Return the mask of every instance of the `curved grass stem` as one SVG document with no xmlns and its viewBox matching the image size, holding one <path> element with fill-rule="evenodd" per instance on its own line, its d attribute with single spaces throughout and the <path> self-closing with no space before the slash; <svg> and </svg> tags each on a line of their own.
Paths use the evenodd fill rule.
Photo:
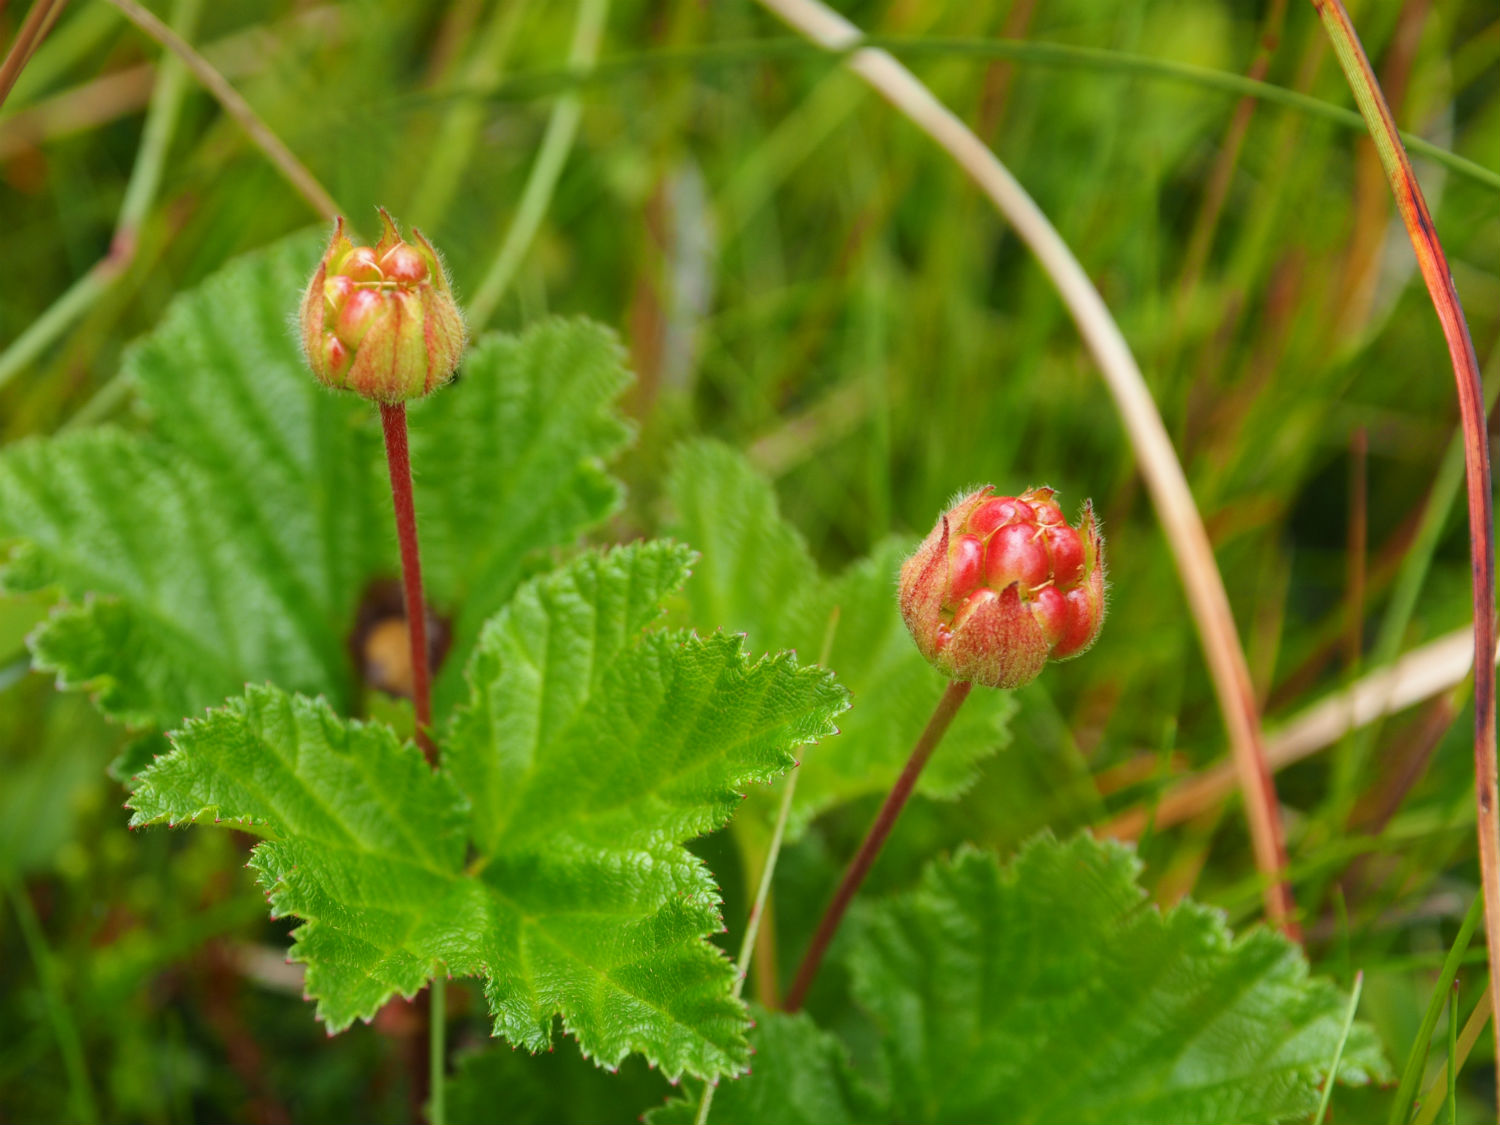
<svg viewBox="0 0 1500 1125">
<path fill-rule="evenodd" d="M 761 0 L 762 4 L 818 44 L 832 51 L 847 52 L 847 65 L 952 156 L 983 191 L 1031 251 L 1069 311 L 1103 375 L 1133 445 L 1185 591 L 1204 651 L 1227 732 L 1244 802 L 1268 917 L 1290 935 L 1298 934 L 1290 888 L 1283 876 L 1286 864 L 1280 813 L 1262 741 L 1259 713 L 1229 600 L 1203 523 L 1161 417 L 1130 347 L 1086 272 L 1041 209 L 992 151 L 889 52 L 863 46 L 862 32 L 818 0 Z"/>
<path fill-rule="evenodd" d="M 9 49 L 0 64 L 0 107 L 4 103 L 24 67 L 61 12 L 66 0 L 36 0 L 28 12 Z"/>
<path fill-rule="evenodd" d="M 862 884 L 913 791 L 922 771 L 972 689 L 972 683 L 951 680 L 919 738 L 906 765 L 878 813 L 858 851 L 852 860 L 812 939 L 786 998 L 786 1010 L 793 1013 L 800 1009 L 815 978 L 831 941 L 856 893 Z"/>
<path fill-rule="evenodd" d="M 1312 0 L 1372 137 L 1447 342 L 1460 407 L 1469 511 L 1474 629 L 1474 756 L 1478 843 L 1484 899 L 1487 942 L 1492 958 L 1500 947 L 1500 797 L 1497 786 L 1494 655 L 1496 647 L 1494 607 L 1495 582 L 1491 472 L 1482 380 L 1472 341 L 1442 245 L 1390 109 L 1346 10 L 1339 0 Z M 1500 976 L 1491 969 L 1491 1005 L 1500 1011 Z M 1497 1102 L 1500 1098 L 1500 1066 L 1496 1065 Z M 1495 1038 L 1496 1061 L 1500 1063 L 1500 1038 Z"/>
<path fill-rule="evenodd" d="M 158 70 L 140 144 L 118 215 L 108 253 L 72 285 L 16 339 L 0 353 L 0 388 L 62 335 L 111 289 L 134 261 L 141 228 L 155 198 L 185 92 L 187 74 L 182 62 L 169 53 Z M 198 19 L 202 0 L 177 0 L 172 21 L 184 34 L 190 34 Z M 111 384 L 121 385 L 116 376 Z"/>
<path fill-rule="evenodd" d="M 179 35 L 135 0 L 107 0 L 144 33 L 179 58 L 228 114 L 238 122 L 251 140 L 271 162 L 288 182 L 322 217 L 331 221 L 341 211 L 337 204 L 317 179 L 214 66 Z"/>
</svg>

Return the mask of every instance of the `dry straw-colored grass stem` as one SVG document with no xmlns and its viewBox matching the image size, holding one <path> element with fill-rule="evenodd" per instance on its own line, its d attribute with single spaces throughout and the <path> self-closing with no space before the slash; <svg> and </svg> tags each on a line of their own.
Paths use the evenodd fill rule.
<svg viewBox="0 0 1500 1125">
<path fill-rule="evenodd" d="M 1130 437 L 1182 581 L 1199 632 L 1227 731 L 1239 784 L 1243 792 L 1257 866 L 1264 877 L 1267 915 L 1289 933 L 1297 933 L 1290 890 L 1283 877 L 1286 861 L 1280 817 L 1248 671 L 1227 596 L 1204 525 L 1160 415 L 1127 342 L 1084 269 L 1043 212 L 990 149 L 895 58 L 884 50 L 860 47 L 861 31 L 818 0 L 762 0 L 763 5 L 811 40 L 832 51 L 848 52 L 847 65 L 955 159 L 1025 242 L 1063 300 L 1102 373 Z"/>
</svg>

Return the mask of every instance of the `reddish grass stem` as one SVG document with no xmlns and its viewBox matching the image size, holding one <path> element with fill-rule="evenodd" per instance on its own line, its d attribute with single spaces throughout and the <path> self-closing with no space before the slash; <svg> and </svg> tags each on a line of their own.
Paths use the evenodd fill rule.
<svg viewBox="0 0 1500 1125">
<path fill-rule="evenodd" d="M 786 998 L 786 1010 L 793 1013 L 799 1010 L 814 980 L 829 945 L 850 903 L 862 884 L 911 794 L 923 769 L 972 689 L 972 683 L 954 681 L 949 684 L 917 742 L 907 763 L 878 813 L 861 846 L 851 862 L 815 933 Z"/>
<path fill-rule="evenodd" d="M 1495 690 L 1495 572 L 1491 472 L 1483 387 L 1473 344 L 1442 245 L 1381 87 L 1344 6 L 1337 0 L 1312 0 L 1371 135 L 1448 345 L 1461 414 L 1469 510 L 1474 629 L 1474 752 L 1478 843 L 1485 908 L 1487 942 L 1492 963 L 1489 987 L 1492 1005 L 1500 1011 L 1500 965 L 1494 961 L 1500 949 L 1500 789 L 1497 785 Z M 1500 1036 L 1496 1036 L 1497 1099 L 1500 1095 Z"/>
<path fill-rule="evenodd" d="M 0 107 L 4 103 L 24 67 L 60 12 L 67 0 L 36 0 L 26 16 L 0 66 Z"/>
<path fill-rule="evenodd" d="M 409 635 L 418 744 L 431 765 L 438 765 L 437 749 L 431 738 L 432 716 L 430 670 L 426 623 L 426 611 L 421 574 L 405 409 L 404 404 L 380 404 L 401 560 L 405 609 Z"/>
</svg>

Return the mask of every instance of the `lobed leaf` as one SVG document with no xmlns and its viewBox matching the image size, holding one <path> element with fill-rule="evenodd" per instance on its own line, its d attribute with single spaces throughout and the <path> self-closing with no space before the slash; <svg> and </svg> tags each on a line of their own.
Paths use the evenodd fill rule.
<svg viewBox="0 0 1500 1125">
<path fill-rule="evenodd" d="M 1133 854 L 1085 835 L 1061 844 L 1047 835 L 1032 842 L 1004 869 L 991 854 L 970 850 L 931 865 L 914 892 L 855 910 L 843 949 L 854 997 L 872 1022 L 882 1059 L 880 1103 L 874 1111 L 846 1109 L 834 1098 L 817 1103 L 828 1121 L 1155 1123 L 1273 1122 L 1304 1118 L 1312 1112 L 1342 1029 L 1347 1000 L 1330 982 L 1310 978 L 1300 950 L 1278 934 L 1262 928 L 1234 940 L 1218 912 L 1189 902 L 1163 914 L 1145 904 Z M 756 1028 L 757 1071 L 716 1093 L 711 1121 L 807 1120 L 795 1088 L 848 1089 L 847 1061 L 827 1035 L 809 1027 L 793 1031 L 782 1018 Z M 1345 1082 L 1389 1081 L 1389 1070 L 1370 1027 L 1353 1025 L 1338 1075 Z M 650 1115 L 652 1122 L 685 1120 L 679 1108 Z"/>
<path fill-rule="evenodd" d="M 794 650 L 811 659 L 828 647 L 827 663 L 850 693 L 854 706 L 841 727 L 841 737 L 804 763 L 789 828 L 796 835 L 818 814 L 841 803 L 889 791 L 948 681 L 919 654 L 900 619 L 894 583 L 905 548 L 889 540 L 834 580 L 821 576 L 800 535 L 779 513 L 773 489 L 739 453 L 716 443 L 696 442 L 677 450 L 667 491 L 677 515 L 674 533 L 704 549 L 704 560 L 688 593 L 688 620 L 699 626 L 714 624 L 745 631 L 755 648 Z M 978 763 L 1007 742 L 1006 723 L 1015 706 L 1008 694 L 976 691 L 955 721 L 917 786 L 929 798 L 954 799 L 973 783 Z"/>
<path fill-rule="evenodd" d="M 335 690 L 329 655 L 326 625 L 294 603 L 298 596 L 283 571 L 258 565 L 256 541 L 241 534 L 233 514 L 217 504 L 213 482 L 191 463 L 174 462 L 164 450 L 110 429 L 21 443 L 0 453 L 0 535 L 26 535 L 26 582 L 53 585 L 75 602 L 57 613 L 32 636 L 37 666 L 57 672 L 60 685 L 91 690 L 106 713 L 136 726 L 173 723 L 241 689 L 250 670 L 302 690 Z"/>
<path fill-rule="evenodd" d="M 471 698 L 441 734 L 444 769 L 435 775 L 384 727 L 341 721 L 326 704 L 261 686 L 173 735 L 174 750 L 142 774 L 130 802 L 134 824 L 229 820 L 263 836 L 252 863 L 276 913 L 301 917 L 294 956 L 308 964 L 308 990 L 333 1031 L 370 1015 L 392 994 L 410 995 L 438 970 L 483 978 L 497 1033 L 535 1052 L 550 1046 L 557 1016 L 587 1054 L 607 1066 L 638 1050 L 670 1076 L 736 1074 L 747 1059 L 744 1008 L 731 994 L 732 965 L 705 937 L 721 928 L 716 887 L 682 842 L 726 823 L 747 784 L 773 780 L 793 764 L 793 748 L 829 734 L 846 697 L 828 674 L 783 657 L 750 660 L 736 638 L 647 631 L 664 597 L 684 582 L 693 553 L 673 543 L 647 543 L 582 557 L 555 574 L 533 581 L 482 632 L 467 673 Z"/>
<path fill-rule="evenodd" d="M 11 588 L 53 587 L 68 605 L 35 635 L 33 647 L 39 666 L 55 672 L 61 686 L 92 691 L 104 712 L 134 727 L 165 729 L 260 680 L 326 698 L 343 714 L 357 709 L 360 686 L 349 648 L 357 604 L 371 579 L 398 573 L 385 463 L 373 405 L 353 395 L 328 392 L 308 374 L 286 318 L 318 257 L 322 239 L 309 233 L 240 259 L 173 303 L 159 328 L 128 350 L 122 375 L 137 387 L 150 430 L 142 434 L 103 429 L 0 450 L 0 540 L 19 543 L 4 565 L 0 583 Z M 618 488 L 601 466 L 629 436 L 613 405 L 629 378 L 612 334 L 586 322 L 549 321 L 518 337 L 490 336 L 477 343 L 459 383 L 413 410 L 417 503 L 436 612 L 456 614 L 453 647 L 438 686 L 439 715 L 463 697 L 461 670 L 482 622 L 513 594 L 525 567 L 574 541 L 618 504 Z"/>
<path fill-rule="evenodd" d="M 606 471 L 602 462 L 622 450 L 632 432 L 616 413 L 615 402 L 630 382 L 623 349 L 611 331 L 584 319 L 541 321 L 520 337 L 487 336 L 466 357 L 460 384 L 411 406 L 412 440 L 426 575 L 435 600 L 458 607 L 455 628 L 457 651 L 467 653 L 483 624 L 508 601 L 534 552 L 569 544 L 620 506 L 623 489 Z M 439 711 L 464 697 L 463 660 L 452 660 L 436 688 Z"/>
</svg>

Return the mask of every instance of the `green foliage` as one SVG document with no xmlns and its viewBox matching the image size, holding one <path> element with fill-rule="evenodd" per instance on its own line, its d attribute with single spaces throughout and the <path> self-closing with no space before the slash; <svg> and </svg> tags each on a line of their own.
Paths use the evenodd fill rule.
<svg viewBox="0 0 1500 1125">
<path fill-rule="evenodd" d="M 458 1054 L 447 1080 L 447 1120 L 460 1125 L 611 1125 L 633 1119 L 640 1106 L 666 1101 L 670 1089 L 665 1079 L 637 1059 L 627 1059 L 617 1071 L 606 1071 L 593 1066 L 573 1052 L 555 1052 L 534 1056 L 502 1046 L 492 1045 Z"/>
<path fill-rule="evenodd" d="M 622 489 L 602 465 L 623 447 L 631 432 L 613 406 L 630 381 L 623 350 L 611 332 L 592 321 L 543 321 L 522 336 L 489 336 L 479 342 L 464 363 L 460 385 L 412 405 L 412 441 L 425 576 L 438 603 L 456 606 L 455 648 L 467 653 L 482 626 L 507 601 L 527 566 L 540 551 L 573 543 L 620 504 Z M 435 689 L 438 710 L 463 697 L 462 660 L 450 660 Z"/>
<path fill-rule="evenodd" d="M 1097 647 L 1018 694 L 1009 741 L 958 801 L 912 803 L 863 894 L 912 886 L 928 858 L 971 841 L 1003 851 L 1045 823 L 1062 832 L 1144 808 L 1224 759 L 1223 723 L 1175 567 L 1125 428 L 1053 286 L 966 175 L 837 59 L 795 38 L 755 3 L 661 5 L 611 0 L 597 70 L 566 70 L 579 5 L 367 1 L 357 6 L 152 3 L 164 19 L 200 6 L 203 20 L 183 31 L 367 230 L 380 202 L 443 246 L 460 294 L 475 294 L 521 209 L 540 220 L 492 322 L 515 333 L 555 311 L 621 327 L 643 380 L 627 407 L 644 440 L 614 464 L 629 505 L 609 534 L 659 535 L 667 451 L 705 437 L 747 452 L 819 567 L 778 571 L 753 555 L 724 586 L 753 581 L 754 614 L 784 615 L 806 575 L 826 584 L 888 536 L 925 532 L 941 499 L 966 482 L 1048 483 L 1104 512 L 1111 545 L 1112 617 Z M 315 577 L 342 559 L 355 582 L 396 571 L 374 411 L 308 386 L 285 330 L 303 269 L 269 271 L 274 300 L 223 292 L 193 313 L 219 340 L 164 335 L 203 278 L 313 220 L 305 202 L 190 78 L 171 139 L 145 120 L 145 83 L 165 56 L 109 5 L 69 4 L 27 64 L 0 120 L 10 269 L 0 273 L 0 476 L 34 467 L 42 489 L 79 430 L 115 418 L 135 452 L 90 468 L 107 509 L 35 515 L 16 480 L 0 484 L 0 548 L 15 600 L 0 599 L 0 739 L 5 765 L 0 848 L 34 907 L 64 987 L 46 991 L 9 910 L 0 921 L 0 1101 L 8 1120 L 70 1120 L 90 1087 L 104 1120 L 412 1120 L 408 1040 L 386 1034 L 399 1014 L 329 1039 L 280 966 L 283 933 L 241 879 L 238 833 L 121 832 L 118 787 L 98 772 L 123 739 L 81 696 L 47 699 L 61 673 L 140 724 L 116 767 L 128 778 L 169 748 L 162 730 L 272 675 L 299 674 L 339 712 L 410 729 L 410 712 L 366 692 L 346 655 L 351 590 L 319 593 Z M 1462 508 L 1431 482 L 1454 430 L 1442 340 L 1382 185 L 1355 173 L 1362 132 L 1329 124 L 1353 103 L 1315 18 L 1226 0 L 834 5 L 893 49 L 1006 163 L 1075 249 L 1141 363 L 1214 542 L 1269 732 L 1392 655 L 1353 644 L 1378 629 L 1405 651 L 1468 622 L 1470 566 Z M 1398 1059 L 1414 1050 L 1435 972 L 1476 889 L 1471 733 L 1436 701 L 1277 773 L 1297 902 L 1322 965 L 1367 973 L 1361 1008 Z M 615 436 L 508 487 L 553 448 L 524 453 L 548 387 L 516 388 L 504 430 L 477 403 L 495 383 L 468 378 L 412 412 L 425 565 L 465 648 L 521 581 L 574 552 L 577 527 L 480 577 L 481 542 L 551 481 L 609 454 Z M 1404 122 L 1490 169 L 1500 168 L 1500 104 L 1493 2 L 1360 5 L 1353 15 Z M 305 635 L 245 622 L 264 667 L 227 667 L 237 615 L 194 599 L 210 575 L 131 494 L 141 467 L 172 496 L 225 498 L 234 521 L 216 555 L 275 559 L 292 573 L 225 583 L 236 611 L 327 611 Z M 1152 894 L 1192 893 L 1244 925 L 1260 911 L 1259 880 L 1232 795 L 1190 825 L 1159 818 L 1140 848 Z M 537 1059 L 502 1044 L 481 1107 L 488 1118 L 624 1122 L 659 1099 L 563 1050 Z M 851 761 L 838 793 L 779 866 L 768 919 L 783 983 L 877 799 Z M 1487 366 L 1500 326 L 1496 192 L 1417 160 Z M 727 839 L 691 844 L 719 876 L 732 948 L 771 802 L 755 789 Z M 822 979 L 812 1010 L 872 1084 L 885 1081 L 867 1009 L 848 1003 L 845 961 Z M 548 191 L 525 190 L 555 104 L 579 94 L 578 135 Z M 1496 1120 L 1487 1035 L 1459 1071 L 1457 1121 Z M 863 685 L 842 737 L 804 755 L 808 782 L 882 733 L 857 723 L 884 695 Z M 277 467 L 276 437 L 252 416 L 277 401 L 300 455 L 353 453 L 363 469 Z M 197 446 L 174 419 L 230 377 L 253 381 Z M 491 1021 L 473 983 L 450 989 L 450 1033 L 461 1055 Z M 1338 1088 L 1330 1121 L 1386 1120 L 1391 1090 Z M 150 553 L 114 574 L 108 513 L 125 511 Z M 1273 34 L 1266 80 L 1304 100 L 1240 100 L 1238 82 Z M 23 334 L 66 306 L 67 326 L 26 363 L 4 367 Z M 455 430 L 427 447 L 427 415 L 461 410 L 486 433 Z M 461 650 L 442 668 L 440 714 L 466 696 Z M 70 1009 L 83 1043 L 81 1081 L 54 1036 Z M 31 677 L 22 639 L 59 604 L 35 651 L 60 667 Z M 828 634 L 826 609 L 790 641 L 811 662 Z M 175 637 L 154 609 L 211 629 L 206 646 Z M 1369 545 L 1363 611 L 1349 595 L 1359 541 Z M 165 346 L 125 354 L 136 394 L 123 392 L 121 348 L 146 332 Z M 762 1045 L 754 1073 L 808 1080 Z M 1483 972 L 1463 971 L 1459 1012 L 1483 1002 Z M 122 193 L 150 204 L 111 242 Z M 461 515 L 437 517 L 453 487 L 470 492 Z M 707 631 L 726 620 L 713 609 L 676 618 Z M 158 586 L 146 595 L 120 589 L 134 568 Z M 14 443 L 63 432 L 43 457 Z M 13 34 L 29 5 L 9 4 L 0 21 Z M 1155 78 L 1155 60 L 1206 68 Z M 883 559 L 870 583 L 872 607 L 892 568 Z M 753 654 L 773 645 L 745 616 Z M 721 1084 L 726 1107 L 751 1088 Z M 829 662 L 857 673 L 859 652 Z"/>
<path fill-rule="evenodd" d="M 743 629 L 755 648 L 791 649 L 811 658 L 827 650 L 826 662 L 850 692 L 854 707 L 841 725 L 841 737 L 807 761 L 799 778 L 791 824 L 794 835 L 822 811 L 859 797 L 889 791 L 948 681 L 917 652 L 900 617 L 894 580 L 907 547 L 896 541 L 885 541 L 835 579 L 821 575 L 801 535 L 780 515 L 772 486 L 737 452 L 716 443 L 698 442 L 678 449 L 670 477 L 669 495 L 677 513 L 673 532 L 703 549 L 703 560 L 688 594 L 688 617 L 695 625 Z M 980 691 L 960 713 L 920 780 L 918 791 L 932 798 L 955 799 L 973 783 L 978 763 L 1004 744 L 1014 700 L 1007 693 Z"/>
<path fill-rule="evenodd" d="M 343 714 L 357 707 L 358 688 L 348 652 L 354 609 L 369 579 L 396 571 L 388 485 L 373 407 L 354 396 L 329 393 L 309 376 L 286 321 L 287 299 L 304 284 L 318 253 L 318 238 L 305 234 L 239 260 L 173 304 L 161 326 L 128 352 L 124 374 L 137 384 L 151 427 L 145 435 L 105 429 L 13 445 L 0 454 L 0 538 L 24 542 L 3 575 L 9 588 L 54 587 L 68 602 L 33 639 L 37 666 L 56 672 L 60 685 L 92 691 L 104 712 L 134 727 L 164 729 L 255 682 L 268 680 L 290 690 L 323 695 Z M 452 653 L 440 686 L 440 706 L 462 698 L 461 669 L 482 622 L 507 600 L 532 559 L 574 540 L 618 504 L 619 488 L 600 467 L 629 434 L 611 407 L 628 380 L 618 345 L 606 330 L 584 322 L 546 321 L 519 337 L 485 337 L 468 357 L 461 382 L 416 411 L 417 500 L 437 610 L 458 609 Z"/>
<path fill-rule="evenodd" d="M 888 1106 L 855 1072 L 845 1048 L 834 1035 L 819 1028 L 806 1013 L 790 1014 L 755 1008 L 756 1025 L 752 1033 L 756 1068 L 750 1076 L 730 1083 L 721 1083 L 715 1093 L 709 1121 L 728 1122 L 774 1122 L 778 1125 L 850 1125 L 887 1119 Z M 690 1097 L 680 1097 L 644 1115 L 650 1125 L 694 1125 L 701 1099 L 701 1087 Z"/>
<path fill-rule="evenodd" d="M 847 1061 L 831 1037 L 799 1019 L 774 1015 L 756 1028 L 757 1068 L 751 1076 L 717 1092 L 711 1120 L 826 1121 L 1193 1123 L 1286 1121 L 1309 1115 L 1341 1032 L 1347 1001 L 1331 983 L 1310 978 L 1301 952 L 1278 934 L 1259 928 L 1234 940 L 1218 912 L 1189 902 L 1163 913 L 1144 905 L 1136 859 L 1124 849 L 1081 835 L 1063 844 L 1041 836 L 1003 869 L 992 855 L 970 849 L 931 866 L 914 892 L 859 909 L 844 953 L 854 997 L 880 1033 L 881 1108 L 871 1114 L 851 1100 Z M 1370 1028 L 1355 1024 L 1343 1056 L 1339 1077 L 1346 1082 L 1388 1081 L 1391 1074 Z M 799 1065 L 815 1065 L 823 1080 L 791 1088 L 783 1077 Z M 653 1122 L 684 1120 L 676 1109 L 652 1117 Z M 824 1091 L 814 1101 L 800 1100 L 808 1088 Z"/>
<path fill-rule="evenodd" d="M 793 764 L 792 748 L 828 735 L 846 697 L 828 674 L 783 657 L 748 660 L 736 638 L 647 631 L 664 598 L 686 580 L 692 552 L 672 543 L 649 543 L 583 557 L 558 573 L 529 583 L 484 630 L 467 671 L 471 697 L 440 737 L 446 769 L 432 773 L 413 744 L 399 742 L 386 726 L 343 721 L 326 703 L 259 686 L 175 734 L 173 751 L 142 774 L 130 800 L 133 825 L 223 820 L 262 836 L 251 862 L 276 914 L 298 916 L 295 956 L 308 965 L 307 989 L 331 1031 L 372 1015 L 392 994 L 412 995 L 436 972 L 483 977 L 497 1033 L 535 1052 L 550 1047 L 556 1014 L 586 1054 L 609 1066 L 638 1050 L 670 1076 L 735 1074 L 746 1062 L 743 1008 L 729 994 L 733 968 L 704 938 L 720 926 L 717 894 L 709 873 L 681 842 L 724 825 L 748 784 L 772 780 Z"/>
</svg>

